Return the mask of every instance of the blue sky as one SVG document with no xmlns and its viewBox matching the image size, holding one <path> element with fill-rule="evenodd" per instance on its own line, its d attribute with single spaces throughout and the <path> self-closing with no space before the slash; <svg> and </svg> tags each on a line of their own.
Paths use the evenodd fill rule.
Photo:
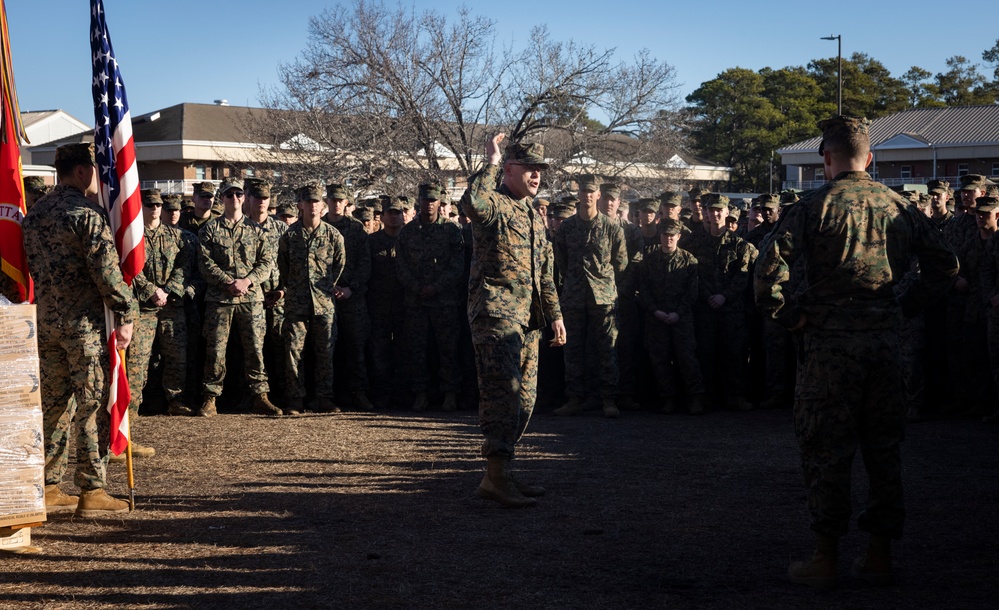
<svg viewBox="0 0 999 610">
<path fill-rule="evenodd" d="M 960 54 L 981 65 L 981 53 L 996 44 L 999 32 L 978 4 L 919 1 L 813 2 L 774 0 L 763 2 L 712 1 L 690 2 L 555 0 L 515 3 L 426 0 L 412 3 L 418 10 L 434 8 L 452 16 L 463 3 L 474 13 L 495 19 L 500 39 L 519 47 L 534 24 L 546 23 L 555 37 L 617 50 L 617 58 L 629 58 L 644 47 L 674 66 L 683 97 L 724 70 L 736 66 L 755 70 L 807 64 L 810 59 L 836 56 L 836 42 L 819 40 L 823 36 L 842 34 L 844 57 L 860 50 L 880 61 L 898 78 L 913 64 L 935 73 L 944 71 L 946 58 Z M 234 105 L 258 105 L 259 87 L 277 84 L 278 65 L 294 60 L 306 45 L 308 18 L 337 2 L 313 0 L 266 2 L 259 0 L 104 0 L 109 27 L 134 116 L 182 102 L 210 103 L 222 97 Z M 8 0 L 7 7 L 16 82 L 22 111 L 60 108 L 89 124 L 94 122 L 90 97 L 89 4 L 81 0 Z"/>
</svg>

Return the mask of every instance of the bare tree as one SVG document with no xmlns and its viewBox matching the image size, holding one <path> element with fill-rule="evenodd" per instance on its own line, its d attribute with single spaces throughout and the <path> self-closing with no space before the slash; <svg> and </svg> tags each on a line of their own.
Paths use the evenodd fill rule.
<svg viewBox="0 0 999 610">
<path fill-rule="evenodd" d="M 614 62 L 614 51 L 553 40 L 546 27 L 535 27 L 524 50 L 497 49 L 495 23 L 462 7 L 453 20 L 433 9 L 419 13 L 400 4 L 392 10 L 379 1 L 358 0 L 335 6 L 310 19 L 307 45 L 297 60 L 281 67 L 281 88 L 262 92 L 262 102 L 275 116 L 248 126 L 263 133 L 257 140 L 273 143 L 272 150 L 327 174 L 354 178 L 389 192 L 410 190 L 420 180 L 469 175 L 479 167 L 483 141 L 497 129 L 506 130 L 512 140 L 528 138 L 544 142 L 556 168 L 579 168 L 581 159 L 601 159 L 598 173 L 620 173 L 628 165 L 665 163 L 664 148 L 680 149 L 683 139 L 682 129 L 663 129 L 679 108 L 673 68 L 642 51 L 632 62 Z"/>
</svg>

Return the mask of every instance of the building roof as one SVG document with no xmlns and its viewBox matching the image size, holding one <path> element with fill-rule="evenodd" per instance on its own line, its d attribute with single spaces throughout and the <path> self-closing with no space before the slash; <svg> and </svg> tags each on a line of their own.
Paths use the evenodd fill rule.
<svg viewBox="0 0 999 610">
<path fill-rule="evenodd" d="M 999 105 L 977 106 L 960 106 L 940 108 L 920 108 L 907 110 L 876 119 L 871 123 L 870 134 L 872 148 L 876 149 L 880 145 L 903 135 L 928 146 L 938 147 L 999 144 Z M 821 135 L 780 148 L 777 153 L 816 152 L 821 141 Z"/>
</svg>

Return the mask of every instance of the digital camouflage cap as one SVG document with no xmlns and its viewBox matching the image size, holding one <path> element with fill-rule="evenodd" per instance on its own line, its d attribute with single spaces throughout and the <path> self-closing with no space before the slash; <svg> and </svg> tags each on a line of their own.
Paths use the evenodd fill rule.
<svg viewBox="0 0 999 610">
<path fill-rule="evenodd" d="M 305 184 L 296 190 L 296 202 L 315 201 L 323 201 L 323 190 L 322 185 L 318 182 L 314 181 Z"/>
<path fill-rule="evenodd" d="M 926 183 L 928 193 L 945 193 L 949 192 L 950 188 L 950 183 L 946 181 L 940 180 L 932 180 Z"/>
<path fill-rule="evenodd" d="M 182 195 L 175 193 L 162 195 L 163 205 L 163 209 L 166 211 L 178 211 L 182 209 Z"/>
<path fill-rule="evenodd" d="M 229 177 L 222 182 L 219 191 L 223 195 L 230 190 L 236 189 L 243 190 L 244 188 L 244 182 L 241 178 L 235 177 Z"/>
<path fill-rule="evenodd" d="M 765 208 L 770 209 L 779 209 L 780 201 L 777 195 L 771 194 L 762 194 L 753 201 L 753 207 Z"/>
<path fill-rule="evenodd" d="M 148 189 L 143 189 L 140 191 L 141 195 L 141 202 L 143 206 L 148 206 L 154 204 L 158 204 L 162 205 L 163 201 L 160 189 L 152 188 Z"/>
<path fill-rule="evenodd" d="M 211 182 L 206 181 L 193 184 L 193 194 L 196 196 L 201 195 L 210 197 L 214 197 L 216 190 L 215 184 Z"/>
<path fill-rule="evenodd" d="M 577 183 L 579 191 L 596 192 L 600 190 L 598 180 L 596 176 L 589 174 L 584 174 L 577 177 Z"/>
<path fill-rule="evenodd" d="M 988 183 L 987 179 L 984 175 L 976 174 L 967 174 L 960 177 L 961 185 L 960 190 L 974 190 L 978 189 L 985 190 Z"/>
<path fill-rule="evenodd" d="M 336 183 L 326 185 L 326 198 L 334 200 L 349 200 L 350 198 L 349 194 L 343 184 Z"/>
<path fill-rule="evenodd" d="M 423 183 L 418 186 L 418 195 L 421 200 L 428 201 L 442 201 L 444 194 L 444 189 L 442 185 L 435 183 Z"/>
<path fill-rule="evenodd" d="M 620 185 L 616 183 L 601 183 L 600 186 L 600 191 L 603 196 L 611 197 L 619 200 L 622 190 Z"/>
<path fill-rule="evenodd" d="M 730 200 L 727 196 L 716 193 L 706 193 L 701 197 L 702 207 L 717 209 L 727 209 L 729 206 Z"/>
<path fill-rule="evenodd" d="M 637 203 L 637 207 L 640 212 L 649 212 L 654 213 L 658 212 L 660 205 L 660 200 L 655 198 L 640 198 Z"/>
<path fill-rule="evenodd" d="M 517 142 L 507 146 L 504 157 L 506 163 L 511 163 L 523 165 L 533 165 L 538 166 L 542 169 L 549 169 L 549 164 L 545 161 L 544 154 L 544 146 L 539 143 L 525 143 Z"/>
<path fill-rule="evenodd" d="M 244 186 L 246 194 L 261 199 L 270 199 L 272 184 L 266 180 L 258 178 L 247 178 L 245 181 Z"/>
<path fill-rule="evenodd" d="M 48 186 L 46 185 L 42 176 L 24 176 L 23 181 L 25 190 L 36 195 L 44 194 L 48 192 Z"/>
<path fill-rule="evenodd" d="M 664 192 L 659 197 L 659 201 L 662 206 L 671 207 L 680 207 L 682 204 L 682 195 L 679 193 L 674 193 Z"/>
</svg>

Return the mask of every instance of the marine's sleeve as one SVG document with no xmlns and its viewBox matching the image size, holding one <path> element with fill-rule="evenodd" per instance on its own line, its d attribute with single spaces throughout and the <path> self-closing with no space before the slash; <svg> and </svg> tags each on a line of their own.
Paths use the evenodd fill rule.
<svg viewBox="0 0 999 610">
<path fill-rule="evenodd" d="M 754 291 L 757 308 L 766 316 L 770 317 L 786 328 L 793 327 L 798 321 L 801 314 L 793 295 L 787 293 L 792 289 L 788 284 L 790 277 L 790 268 L 801 254 L 804 246 L 803 240 L 807 229 L 807 207 L 799 202 L 780 217 L 776 226 L 761 244 L 758 257 L 755 264 Z"/>
<path fill-rule="evenodd" d="M 187 281 L 187 271 L 189 263 L 188 259 L 190 255 L 189 249 L 185 247 L 183 236 L 178 229 L 170 232 L 171 236 L 171 246 L 175 249 L 173 266 L 171 274 L 163 288 L 165 292 L 183 298 L 185 294 L 185 288 Z"/>
<path fill-rule="evenodd" d="M 257 240 L 256 256 L 250 272 L 245 279 L 249 279 L 254 286 L 262 285 L 270 276 L 276 257 L 275 248 L 261 229 L 255 227 L 249 231 L 244 230 L 243 236 L 248 234 Z"/>
<path fill-rule="evenodd" d="M 747 241 L 738 238 L 736 245 L 736 260 L 728 271 L 728 280 L 722 293 L 727 303 L 734 303 L 738 299 L 744 298 L 749 285 L 750 277 L 750 271 L 753 262 L 756 257 L 756 249 Z"/>
<path fill-rule="evenodd" d="M 501 167 L 497 165 L 487 165 L 469 179 L 469 186 L 466 192 L 467 197 L 464 211 L 471 221 L 481 224 L 489 224 L 494 219 L 496 212 L 496 205 L 495 201 L 497 178 Z"/>
<path fill-rule="evenodd" d="M 326 279 L 327 285 L 322 288 L 331 295 L 336 286 L 345 267 L 346 260 L 345 241 L 343 237 L 332 225 L 329 232 L 333 253 L 328 270 L 328 275 Z"/>
<path fill-rule="evenodd" d="M 627 246 L 624 231 L 622 227 L 615 223 L 609 223 L 610 229 L 609 235 L 610 253 L 611 264 L 614 270 L 615 276 L 615 281 L 618 291 L 621 292 L 628 282 L 628 277 L 626 274 L 629 262 Z"/>
<path fill-rule="evenodd" d="M 289 243 L 289 232 L 284 232 L 278 240 L 278 248 L 276 265 L 279 273 L 276 288 L 278 290 L 286 290 L 289 271 L 289 255 L 288 251 Z"/>
<path fill-rule="evenodd" d="M 560 307 L 559 299 L 553 279 L 552 267 L 553 261 L 553 255 L 551 246 L 546 239 L 540 239 L 543 248 L 542 259 L 542 266 L 540 278 L 540 282 L 542 305 L 546 319 L 552 322 L 563 319 Z"/>
<path fill-rule="evenodd" d="M 910 218 L 913 231 L 912 240 L 912 253 L 918 257 L 920 269 L 920 281 L 912 284 L 908 290 L 897 298 L 904 311 L 917 311 L 921 310 L 944 295 L 960 271 L 960 266 L 957 257 L 925 216 L 905 207 L 904 212 Z"/>
<path fill-rule="evenodd" d="M 132 290 L 125 282 L 121 272 L 119 256 L 115 248 L 112 234 L 106 218 L 99 210 L 95 209 L 83 216 L 83 223 L 78 232 L 84 250 L 87 268 L 92 280 L 97 287 L 106 306 L 114 313 L 116 325 L 133 323 L 137 315 L 138 306 Z"/>
<path fill-rule="evenodd" d="M 211 246 L 212 242 L 215 238 L 215 228 L 218 221 L 211 221 L 199 231 L 199 267 L 202 277 L 208 285 L 222 287 L 230 285 L 234 280 L 227 272 L 223 271 L 213 259 L 211 254 Z"/>
<path fill-rule="evenodd" d="M 134 277 L 132 283 L 133 290 L 138 303 L 144 303 L 150 300 L 155 292 L 156 286 L 149 280 L 145 277 L 144 273 L 141 273 Z"/>
</svg>

